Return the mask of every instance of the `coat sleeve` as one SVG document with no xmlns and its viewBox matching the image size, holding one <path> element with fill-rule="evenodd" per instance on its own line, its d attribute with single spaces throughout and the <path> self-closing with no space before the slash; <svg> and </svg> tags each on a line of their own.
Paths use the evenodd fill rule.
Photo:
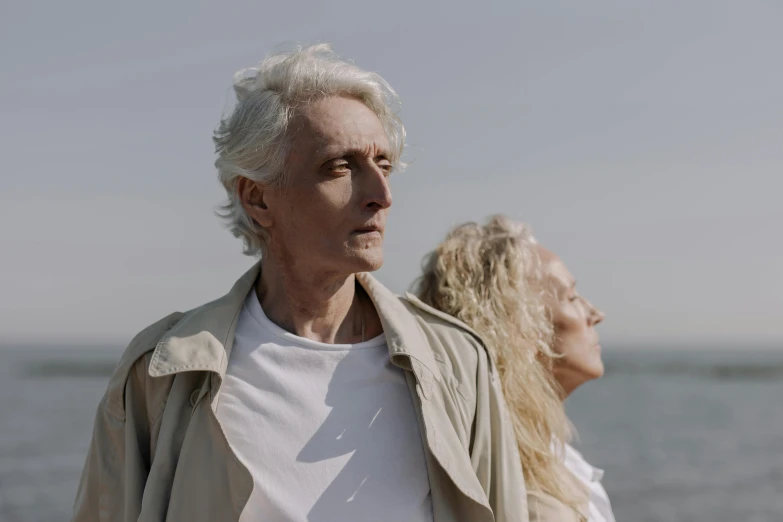
<svg viewBox="0 0 783 522">
<path fill-rule="evenodd" d="M 109 407 L 111 388 L 105 394 L 97 410 L 92 437 L 77 493 L 72 522 L 128 522 L 137 520 L 141 509 L 141 501 L 150 462 L 150 431 L 149 416 L 144 398 L 144 386 L 139 374 L 144 371 L 142 358 L 132 369 L 124 388 L 124 415 L 118 415 Z"/>
<path fill-rule="evenodd" d="M 486 493 L 497 522 L 529 522 L 526 489 L 516 439 L 495 371 L 484 349 L 480 347 L 478 354 L 476 384 L 476 413 L 473 439 L 471 449 L 471 461 L 477 476 Z"/>
<path fill-rule="evenodd" d="M 152 352 L 158 341 L 182 315 L 176 312 L 140 332 L 130 343 L 110 380 L 106 391 L 97 409 L 91 440 L 74 504 L 72 522 L 129 522 L 137 520 L 141 510 L 142 498 L 152 458 L 151 454 L 157 423 L 165 405 L 167 393 L 171 386 L 172 378 L 152 378 L 147 374 Z"/>
</svg>

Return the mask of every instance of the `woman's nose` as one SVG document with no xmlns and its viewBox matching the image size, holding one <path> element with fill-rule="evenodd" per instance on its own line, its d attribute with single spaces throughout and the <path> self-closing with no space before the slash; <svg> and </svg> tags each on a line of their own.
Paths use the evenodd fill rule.
<svg viewBox="0 0 783 522">
<path fill-rule="evenodd" d="M 588 317 L 591 325 L 595 325 L 600 323 L 605 319 L 605 314 L 600 310 L 595 307 L 592 303 L 587 300 L 583 298 L 583 300 L 588 309 L 589 314 Z"/>
</svg>

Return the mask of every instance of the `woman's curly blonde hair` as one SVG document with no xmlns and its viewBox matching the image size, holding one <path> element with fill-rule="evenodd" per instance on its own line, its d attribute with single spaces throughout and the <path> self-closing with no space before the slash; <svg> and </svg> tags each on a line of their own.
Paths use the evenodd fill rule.
<svg viewBox="0 0 783 522">
<path fill-rule="evenodd" d="M 526 481 L 529 489 L 546 493 L 574 508 L 577 502 L 563 480 L 563 468 L 557 454 L 563 455 L 562 448 L 553 448 L 553 442 L 563 444 L 571 438 L 570 424 L 565 414 L 558 387 L 552 375 L 552 363 L 557 356 L 551 351 L 553 327 L 546 308 L 544 279 L 534 237 L 526 225 L 499 215 L 491 217 L 485 226 L 468 222 L 453 229 L 442 243 L 425 259 L 423 275 L 417 280 L 414 290 L 424 302 L 463 321 L 483 337 L 498 369 L 504 395 L 512 418 Z"/>
</svg>

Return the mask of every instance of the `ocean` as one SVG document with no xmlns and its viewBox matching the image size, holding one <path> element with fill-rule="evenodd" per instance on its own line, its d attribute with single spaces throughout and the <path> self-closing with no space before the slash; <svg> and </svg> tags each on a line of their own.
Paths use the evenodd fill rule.
<svg viewBox="0 0 783 522">
<path fill-rule="evenodd" d="M 591 463 L 605 470 L 604 484 L 612 500 L 617 522 L 783 522 L 783 347 L 779 350 L 710 351 L 706 350 L 605 350 L 606 376 L 577 390 L 565 405 L 578 432 L 580 449 Z M 0 519 L 4 522 L 36 522 L 68 520 L 89 441 L 94 413 L 119 353 L 117 349 L 61 347 L 0 347 Z"/>
</svg>

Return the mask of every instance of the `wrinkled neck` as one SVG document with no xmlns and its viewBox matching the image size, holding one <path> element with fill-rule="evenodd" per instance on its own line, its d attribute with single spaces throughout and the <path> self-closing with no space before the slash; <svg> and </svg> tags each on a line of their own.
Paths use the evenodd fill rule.
<svg viewBox="0 0 783 522">
<path fill-rule="evenodd" d="M 364 291 L 358 292 L 355 274 L 333 274 L 315 271 L 299 270 L 290 264 L 282 263 L 273 256 L 264 257 L 260 276 L 255 285 L 255 291 L 266 316 L 277 325 L 295 335 L 320 342 L 335 344 L 353 344 L 362 340 L 363 323 L 367 323 L 366 312 L 367 305 L 362 298 Z"/>
</svg>

